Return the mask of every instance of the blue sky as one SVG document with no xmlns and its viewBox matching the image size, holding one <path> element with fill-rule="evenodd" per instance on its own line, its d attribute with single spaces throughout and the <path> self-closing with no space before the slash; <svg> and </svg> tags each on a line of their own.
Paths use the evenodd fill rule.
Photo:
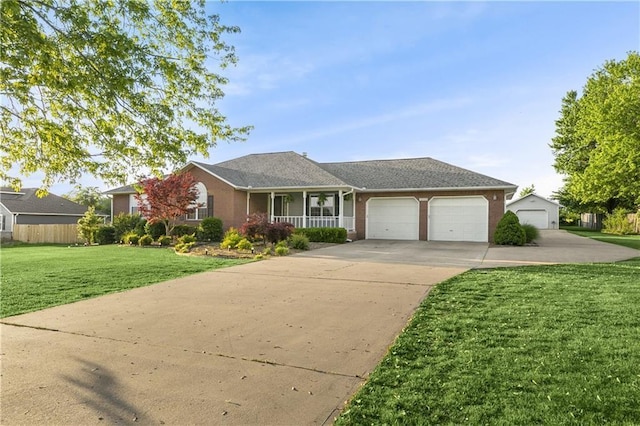
<svg viewBox="0 0 640 426">
<path fill-rule="evenodd" d="M 240 26 L 242 33 L 225 38 L 236 47 L 239 64 L 223 72 L 231 81 L 224 89 L 227 97 L 218 105 L 231 124 L 256 126 L 245 143 L 220 143 L 207 159 L 193 159 L 213 163 L 252 153 L 286 151 L 305 152 L 318 162 L 420 157 L 431 157 L 517 184 L 521 187 L 535 184 L 538 194 L 548 196 L 561 186 L 561 177 L 555 174 L 550 143 L 563 96 L 570 89 L 580 90 L 593 70 L 609 59 L 623 60 L 629 50 L 640 50 L 640 2 L 255 2 L 233 1 L 226 3 L 211 2 L 206 5 L 212 13 L 218 13 L 223 24 Z"/>
</svg>

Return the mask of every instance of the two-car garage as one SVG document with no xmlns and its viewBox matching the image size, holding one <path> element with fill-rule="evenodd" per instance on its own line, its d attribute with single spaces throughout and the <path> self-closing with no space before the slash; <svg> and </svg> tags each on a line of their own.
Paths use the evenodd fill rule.
<svg viewBox="0 0 640 426">
<path fill-rule="evenodd" d="M 428 203 L 426 223 L 428 228 L 427 239 L 431 241 L 455 241 L 488 242 L 488 226 L 489 208 L 487 199 L 482 196 L 435 196 L 423 201 Z M 414 197 L 380 197 L 367 200 L 366 212 L 366 239 L 419 240 L 420 220 L 420 201 Z"/>
</svg>

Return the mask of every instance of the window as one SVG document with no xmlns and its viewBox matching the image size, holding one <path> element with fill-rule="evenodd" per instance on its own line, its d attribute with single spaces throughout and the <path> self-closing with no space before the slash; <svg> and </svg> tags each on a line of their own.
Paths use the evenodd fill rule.
<svg viewBox="0 0 640 426">
<path fill-rule="evenodd" d="M 213 215 L 208 213 L 213 211 L 213 196 L 208 196 L 206 186 L 202 182 L 198 182 L 195 185 L 198 193 L 198 197 L 196 200 L 196 204 L 186 216 L 186 220 L 200 220 L 209 216 Z"/>
<path fill-rule="evenodd" d="M 334 194 L 324 195 L 325 200 L 322 203 L 320 194 L 315 195 L 310 195 L 310 216 L 323 216 L 321 217 L 330 216 L 335 216 L 335 211 Z"/>
<path fill-rule="evenodd" d="M 2 231 L 6 230 L 6 226 L 5 219 L 6 217 L 4 215 L 0 215 L 0 230 Z"/>
</svg>

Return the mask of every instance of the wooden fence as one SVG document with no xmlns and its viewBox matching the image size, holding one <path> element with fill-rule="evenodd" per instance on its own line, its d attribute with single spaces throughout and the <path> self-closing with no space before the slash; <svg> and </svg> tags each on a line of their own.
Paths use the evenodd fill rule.
<svg viewBox="0 0 640 426">
<path fill-rule="evenodd" d="M 11 239 L 29 243 L 52 243 L 67 244 L 79 242 L 78 235 L 77 224 L 26 224 L 21 225 L 15 224 L 13 228 L 13 235 Z"/>
</svg>

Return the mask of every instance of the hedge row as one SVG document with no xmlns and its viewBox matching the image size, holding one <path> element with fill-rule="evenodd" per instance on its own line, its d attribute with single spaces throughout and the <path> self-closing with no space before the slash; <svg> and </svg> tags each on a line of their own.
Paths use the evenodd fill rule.
<svg viewBox="0 0 640 426">
<path fill-rule="evenodd" d="M 345 228 L 333 228 L 323 227 L 321 228 L 296 228 L 294 232 L 295 234 L 304 235 L 308 238 L 310 242 L 342 243 L 346 242 L 347 236 L 347 232 Z"/>
</svg>

